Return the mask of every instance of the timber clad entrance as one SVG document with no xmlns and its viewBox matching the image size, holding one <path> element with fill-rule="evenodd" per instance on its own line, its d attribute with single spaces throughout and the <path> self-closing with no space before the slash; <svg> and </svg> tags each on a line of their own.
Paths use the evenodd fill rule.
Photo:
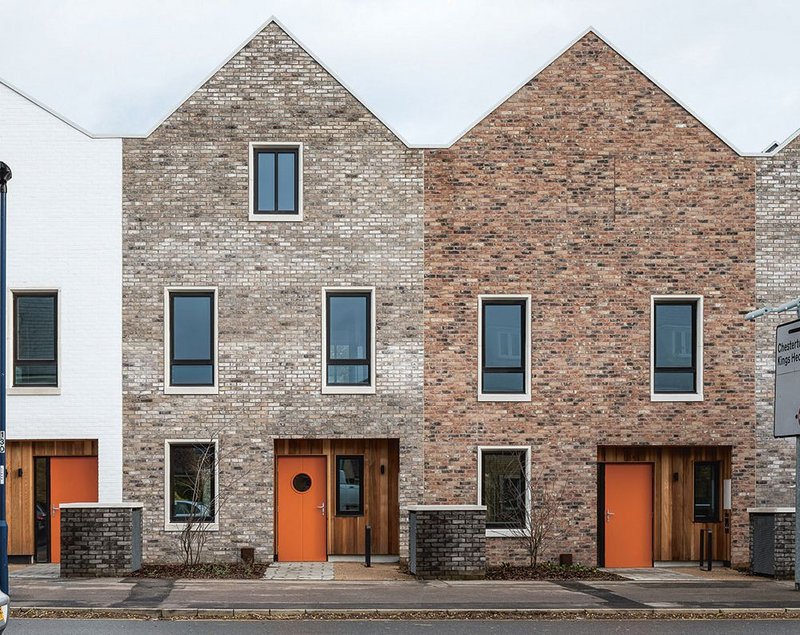
<svg viewBox="0 0 800 635">
<path fill-rule="evenodd" d="M 731 509 L 725 509 L 725 481 L 731 479 L 731 448 L 726 446 L 602 446 L 598 448 L 599 478 L 598 505 L 599 565 L 610 567 L 652 566 L 653 562 L 672 561 L 685 562 L 698 560 L 700 555 L 700 530 L 711 530 L 713 534 L 713 559 L 727 563 L 731 561 Z M 650 519 L 644 523 L 644 506 L 649 508 Z M 647 554 L 643 552 L 645 542 L 649 545 Z"/>
<path fill-rule="evenodd" d="M 277 555 L 279 561 L 327 561 L 326 537 L 327 515 L 329 511 L 327 503 L 326 456 L 285 456 L 277 458 Z"/>
<path fill-rule="evenodd" d="M 604 524 L 605 546 L 605 567 L 650 567 L 653 563 L 653 464 L 605 464 Z"/>
<path fill-rule="evenodd" d="M 315 459 L 327 470 L 327 489 L 315 506 L 325 502 L 325 517 L 313 516 L 317 522 L 324 521 L 325 531 L 320 533 L 324 542 L 320 559 L 324 560 L 329 555 L 360 555 L 364 553 L 365 528 L 368 524 L 372 528 L 372 554 L 397 556 L 399 552 L 399 443 L 397 439 L 277 439 L 275 443 L 276 465 L 276 537 L 275 554 L 279 560 L 313 559 L 286 550 L 293 539 L 284 537 L 290 532 L 298 533 L 299 512 L 296 506 L 298 497 L 287 483 L 290 474 L 298 469 L 291 461 Z"/>
</svg>

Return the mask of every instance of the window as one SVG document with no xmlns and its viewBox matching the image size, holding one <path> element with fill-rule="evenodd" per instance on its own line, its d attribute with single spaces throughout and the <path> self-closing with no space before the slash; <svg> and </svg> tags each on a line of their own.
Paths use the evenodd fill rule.
<svg viewBox="0 0 800 635">
<path fill-rule="evenodd" d="M 167 289 L 166 352 L 166 363 L 167 375 L 165 383 L 165 393 L 199 393 L 204 394 L 217 392 L 216 345 L 217 334 L 216 315 L 216 292 L 212 289 Z"/>
<path fill-rule="evenodd" d="M 712 462 L 694 462 L 694 522 L 719 522 L 719 493 L 720 461 Z"/>
<path fill-rule="evenodd" d="M 168 529 L 176 529 L 188 522 L 197 523 L 216 523 L 217 475 L 217 450 L 215 442 L 175 441 L 168 441 L 166 445 L 168 473 L 166 503 L 167 507 L 166 520 Z"/>
<path fill-rule="evenodd" d="M 364 514 L 363 495 L 364 456 L 336 456 L 337 477 L 336 500 L 336 516 L 360 516 Z"/>
<path fill-rule="evenodd" d="M 374 393 L 374 289 L 325 289 L 324 294 L 323 327 L 324 346 L 323 382 L 323 392 L 338 393 Z"/>
<path fill-rule="evenodd" d="M 58 387 L 59 383 L 58 368 L 58 293 L 53 291 L 43 292 L 13 292 L 13 387 L 39 388 Z"/>
<path fill-rule="evenodd" d="M 504 401 L 530 400 L 530 327 L 529 296 L 480 296 L 479 301 L 479 400 Z"/>
<path fill-rule="evenodd" d="M 696 296 L 667 296 L 653 298 L 652 311 L 652 349 L 651 394 L 654 400 L 702 400 L 702 299 Z"/>
<path fill-rule="evenodd" d="M 302 144 L 292 143 L 250 143 L 250 220 L 302 220 Z"/>
<path fill-rule="evenodd" d="M 530 499 L 527 484 L 530 477 L 529 450 L 523 446 L 522 447 L 479 448 L 478 458 L 479 464 L 479 504 L 487 507 L 486 527 L 488 535 L 505 536 L 518 535 L 520 530 L 526 530 Z"/>
</svg>

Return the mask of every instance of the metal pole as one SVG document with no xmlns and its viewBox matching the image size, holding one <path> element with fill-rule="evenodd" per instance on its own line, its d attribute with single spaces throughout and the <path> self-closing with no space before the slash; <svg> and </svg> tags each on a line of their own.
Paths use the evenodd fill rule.
<svg viewBox="0 0 800 635">
<path fill-rule="evenodd" d="M 707 556 L 707 571 L 711 571 L 712 569 L 713 540 L 712 530 L 708 529 L 707 532 L 707 544 L 706 548 Z"/>
<path fill-rule="evenodd" d="M 8 166 L 0 161 L 0 590 L 7 595 L 9 590 L 8 569 L 8 527 L 6 519 L 6 368 L 7 364 L 6 343 L 6 309 L 7 279 L 6 272 L 7 224 L 6 205 L 7 183 L 11 178 L 12 174 Z"/>
<path fill-rule="evenodd" d="M 371 564 L 372 530 L 370 525 L 365 526 L 365 566 L 369 568 Z"/>
<path fill-rule="evenodd" d="M 699 568 L 703 570 L 705 558 L 705 530 L 700 528 L 699 551 Z"/>
<path fill-rule="evenodd" d="M 800 437 L 796 437 L 796 468 L 795 491 L 795 558 L 794 577 L 795 583 L 794 587 L 796 591 L 800 591 Z"/>
</svg>

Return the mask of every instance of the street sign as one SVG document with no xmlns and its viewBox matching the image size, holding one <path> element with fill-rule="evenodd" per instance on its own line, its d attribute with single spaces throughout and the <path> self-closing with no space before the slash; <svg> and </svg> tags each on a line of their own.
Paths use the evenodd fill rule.
<svg viewBox="0 0 800 635">
<path fill-rule="evenodd" d="M 785 437 L 800 436 L 800 319 L 780 325 L 776 328 L 775 365 L 774 428 L 774 437 Z"/>
</svg>

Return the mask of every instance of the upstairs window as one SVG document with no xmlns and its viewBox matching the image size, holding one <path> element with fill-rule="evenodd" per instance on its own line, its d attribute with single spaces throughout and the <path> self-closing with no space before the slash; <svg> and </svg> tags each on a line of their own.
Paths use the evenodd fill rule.
<svg viewBox="0 0 800 635">
<path fill-rule="evenodd" d="M 702 395 L 701 366 L 701 307 L 699 299 L 684 297 L 660 297 L 653 300 L 652 394 L 656 396 L 661 396 L 661 400 L 667 400 L 672 396 L 679 400 L 683 397 Z"/>
<path fill-rule="evenodd" d="M 208 392 L 216 386 L 216 293 L 212 290 L 181 289 L 183 290 L 168 290 L 168 350 L 167 363 L 168 371 L 167 392 Z"/>
<path fill-rule="evenodd" d="M 530 398 L 529 377 L 530 373 L 529 358 L 530 335 L 529 306 L 529 298 L 525 296 L 480 296 L 480 336 L 479 398 L 486 400 L 526 400 Z"/>
<path fill-rule="evenodd" d="M 694 462 L 694 522 L 719 522 L 719 505 L 720 461 L 714 461 Z"/>
<path fill-rule="evenodd" d="M 13 387 L 55 387 L 59 386 L 58 367 L 58 294 L 54 292 L 15 292 L 13 298 Z"/>
<path fill-rule="evenodd" d="M 300 220 L 302 215 L 302 147 L 298 144 L 251 144 L 251 195 L 250 214 L 251 220 Z"/>
<path fill-rule="evenodd" d="M 374 392 L 374 312 L 373 291 L 369 289 L 330 289 L 325 291 L 324 300 L 324 373 L 323 382 L 324 392 Z"/>
</svg>

